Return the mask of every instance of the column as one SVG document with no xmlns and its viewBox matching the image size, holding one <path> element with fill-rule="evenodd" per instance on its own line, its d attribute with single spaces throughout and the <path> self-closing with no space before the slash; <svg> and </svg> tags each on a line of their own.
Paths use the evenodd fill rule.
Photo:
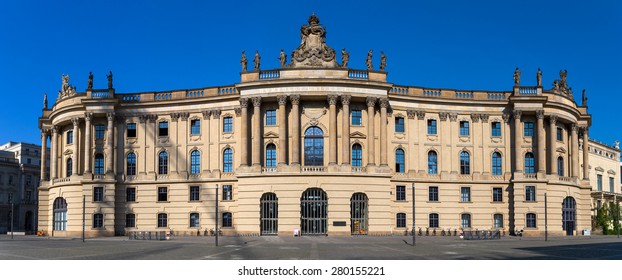
<svg viewBox="0 0 622 280">
<path fill-rule="evenodd" d="M 248 166 L 248 98 L 240 98 L 239 102 L 241 107 L 241 120 L 240 131 L 241 135 L 240 152 L 241 157 L 240 166 Z M 208 118 L 209 120 L 209 115 Z"/>
<path fill-rule="evenodd" d="M 210 162 L 211 155 L 210 150 L 210 145 L 211 141 L 210 136 L 210 131 L 211 127 L 210 123 L 211 115 L 211 111 L 202 111 L 203 118 L 203 122 L 202 129 L 205 141 L 205 147 L 201 157 L 201 164 L 203 168 L 202 172 L 207 173 L 211 173 Z M 245 151 L 245 148 L 242 148 L 242 151 Z M 245 124 L 244 120 L 243 124 Z M 243 129 L 243 125 L 241 126 Z"/>
<path fill-rule="evenodd" d="M 589 153 L 588 149 L 589 145 L 588 132 L 588 128 L 589 127 L 586 126 L 582 127 L 583 137 L 583 180 L 589 180 Z"/>
<path fill-rule="evenodd" d="M 518 173 L 523 173 L 521 146 L 522 141 L 521 138 L 522 133 L 521 128 L 521 119 L 522 111 L 518 110 L 514 110 L 514 125 L 515 137 L 514 144 L 515 166 L 515 172 Z"/>
<path fill-rule="evenodd" d="M 579 164 L 578 149 L 579 151 L 578 144 L 578 127 L 574 122 L 571 127 L 572 133 L 572 148 L 571 152 L 572 162 L 572 177 L 579 177 Z"/>
<path fill-rule="evenodd" d="M 407 131 L 409 147 L 413 147 L 410 150 L 410 157 L 408 155 L 409 171 L 417 172 L 419 164 L 418 163 L 418 156 L 423 156 L 417 151 L 418 142 L 415 138 L 417 134 L 417 123 L 415 120 L 416 111 L 412 110 L 407 110 L 407 117 L 408 119 L 407 124 L 408 126 Z"/>
<path fill-rule="evenodd" d="M 85 174 L 91 174 L 91 153 L 92 155 L 91 146 L 91 125 L 92 113 L 85 113 L 85 141 L 84 158 Z"/>
<path fill-rule="evenodd" d="M 47 159 L 47 138 L 49 133 L 49 129 L 42 129 L 41 136 L 41 148 L 42 146 L 41 155 L 41 166 L 40 177 L 40 181 L 47 181 L 46 173 Z"/>
<path fill-rule="evenodd" d="M 74 149 L 74 153 L 72 165 L 72 175 L 76 176 L 77 174 L 78 176 L 79 157 L 78 136 L 79 118 L 74 118 L 72 119 L 73 127 L 73 140 L 72 138 Z"/>
<path fill-rule="evenodd" d="M 342 165 L 346 165 L 350 164 L 351 157 L 350 152 L 351 149 L 350 144 L 350 110 L 349 105 L 351 97 L 350 95 L 341 95 L 342 111 L 342 143 L 342 159 L 341 161 Z"/>
<path fill-rule="evenodd" d="M 550 166 L 551 168 L 549 174 L 553 175 L 557 175 L 558 171 L 557 169 L 556 152 L 556 138 L 557 128 L 556 124 L 557 120 L 557 116 L 555 115 L 550 115 L 549 118 L 549 122 L 550 126 L 549 131 L 549 135 L 550 147 L 549 145 Z"/>
<path fill-rule="evenodd" d="M 50 180 L 52 181 L 57 178 L 56 170 L 57 166 L 57 154 L 58 144 L 57 146 L 58 140 L 57 142 L 58 134 L 58 128 L 55 126 L 52 127 L 51 146 L 51 154 L 50 175 Z"/>
<path fill-rule="evenodd" d="M 278 112 L 279 139 L 279 147 L 277 155 L 278 165 L 286 165 L 287 145 L 287 126 L 286 113 L 287 95 L 278 95 L 277 99 L 279 107 Z"/>
<path fill-rule="evenodd" d="M 388 166 L 387 147 L 387 109 L 389 105 L 389 102 L 388 98 L 380 98 L 379 102 L 380 108 L 380 166 Z"/>
<path fill-rule="evenodd" d="M 481 145 L 481 169 L 484 175 L 489 176 L 491 173 L 491 162 L 492 158 L 491 157 L 492 153 L 491 153 L 486 139 L 490 139 L 485 135 L 490 135 L 491 132 L 489 123 L 489 119 L 490 115 L 488 114 L 480 114 L 481 124 L 481 135 L 479 145 Z"/>
<path fill-rule="evenodd" d="M 375 109 L 376 97 L 367 97 L 366 101 L 368 108 L 368 133 L 367 137 L 368 143 L 368 166 L 375 166 L 375 142 L 374 129 Z"/>
<path fill-rule="evenodd" d="M 417 119 L 418 129 L 417 137 L 418 149 L 418 153 L 419 157 L 418 158 L 419 165 L 418 173 L 423 174 L 427 172 L 428 155 L 425 151 L 425 147 L 424 143 L 427 132 L 427 125 L 425 117 L 425 111 L 415 111 Z"/>
<path fill-rule="evenodd" d="M 546 163 L 545 144 L 545 140 L 544 117 L 544 110 L 536 110 L 537 122 L 537 144 L 538 170 L 538 174 L 542 174 L 542 175 L 546 174 Z"/>
<path fill-rule="evenodd" d="M 292 117 L 292 152 L 291 165 L 300 165 L 300 122 L 300 115 L 299 111 L 300 95 L 292 95 L 289 97 L 292 105 L 291 113 Z"/>
<path fill-rule="evenodd" d="M 260 131 L 261 121 L 261 107 L 260 109 L 261 101 L 261 97 L 253 97 L 252 100 L 254 108 L 253 115 L 254 115 L 253 122 L 253 128 L 252 126 L 253 133 L 252 162 L 253 166 L 261 166 L 261 134 L 260 136 L 261 130 Z"/>
<path fill-rule="evenodd" d="M 111 113 L 107 113 L 107 128 L 106 151 L 107 149 L 106 156 L 106 174 L 114 172 L 113 171 L 113 130 L 114 118 L 114 114 L 112 111 Z"/>
<path fill-rule="evenodd" d="M 327 99 L 329 104 L 329 161 L 329 165 L 337 165 L 337 117 L 336 104 L 338 99 L 338 95 L 328 95 Z"/>
</svg>

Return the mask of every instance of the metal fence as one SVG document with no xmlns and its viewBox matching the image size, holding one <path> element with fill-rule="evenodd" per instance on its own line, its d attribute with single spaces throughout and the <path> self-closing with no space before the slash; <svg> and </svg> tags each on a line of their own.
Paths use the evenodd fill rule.
<svg viewBox="0 0 622 280">
<path fill-rule="evenodd" d="M 164 231 L 133 231 L 128 234 L 130 240 L 166 240 L 170 239 L 172 235 L 168 232 Z"/>
</svg>

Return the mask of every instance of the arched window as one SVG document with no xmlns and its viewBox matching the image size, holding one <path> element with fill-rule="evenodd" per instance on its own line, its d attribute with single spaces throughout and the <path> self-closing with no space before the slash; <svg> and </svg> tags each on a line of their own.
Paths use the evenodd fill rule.
<svg viewBox="0 0 622 280">
<path fill-rule="evenodd" d="M 265 153 L 266 159 L 266 167 L 276 167 L 276 156 L 276 147 L 275 145 L 271 143 L 266 146 L 266 155 Z"/>
<path fill-rule="evenodd" d="M 439 214 L 435 213 L 431 213 L 430 215 L 429 213 L 429 227 L 432 228 L 438 228 L 439 226 Z"/>
<path fill-rule="evenodd" d="M 200 151 L 196 150 L 195 150 L 191 152 L 191 171 L 190 169 L 191 174 L 200 174 L 201 172 L 201 156 Z"/>
<path fill-rule="evenodd" d="M 362 148 L 360 144 L 356 143 L 353 145 L 352 146 L 352 151 L 351 155 L 352 159 L 350 160 L 352 161 L 351 163 L 353 167 L 361 167 L 362 165 Z"/>
<path fill-rule="evenodd" d="M 463 150 L 460 154 L 460 174 L 461 174 L 465 175 L 470 174 L 470 156 L 468 152 L 464 151 Z"/>
<path fill-rule="evenodd" d="M 313 126 L 308 128 L 305 132 L 304 137 L 304 164 L 308 166 L 324 166 L 323 151 L 324 140 L 323 137 L 323 132 L 318 126 Z"/>
<path fill-rule="evenodd" d="M 564 176 L 564 160 L 562 156 L 558 157 L 557 161 L 558 175 L 560 176 Z"/>
<path fill-rule="evenodd" d="M 128 176 L 132 176 L 136 175 L 136 154 L 134 153 L 130 153 L 127 155 L 126 162 L 126 172 Z"/>
<path fill-rule="evenodd" d="M 68 158 L 66 162 L 66 177 L 70 177 L 72 174 L 72 159 L 70 158 Z"/>
<path fill-rule="evenodd" d="M 159 153 L 158 167 L 158 174 L 168 174 L 168 153 L 164 151 L 163 151 Z"/>
<path fill-rule="evenodd" d="M 492 155 L 492 175 L 496 175 L 497 176 L 502 175 L 502 157 L 500 153 L 498 152 L 494 152 Z"/>
<path fill-rule="evenodd" d="M 535 162 L 533 153 L 530 152 L 525 154 L 524 162 L 525 172 L 527 174 L 534 174 L 535 172 Z"/>
<path fill-rule="evenodd" d="M 53 230 L 64 231 L 66 230 L 67 222 L 67 203 L 65 199 L 61 197 L 59 197 L 54 200 L 53 207 Z"/>
<path fill-rule="evenodd" d="M 167 218 L 167 214 L 165 213 L 159 213 L 157 217 L 157 226 L 160 228 L 164 228 L 168 227 Z"/>
<path fill-rule="evenodd" d="M 232 149 L 228 148 L 226 148 L 223 152 L 223 172 L 225 173 L 229 173 L 233 172 L 233 153 Z"/>
<path fill-rule="evenodd" d="M 404 173 L 405 171 L 405 154 L 403 149 L 397 149 L 395 152 L 395 172 L 400 173 Z"/>
<path fill-rule="evenodd" d="M 428 154 L 428 174 L 436 174 L 438 173 L 437 166 L 437 153 L 434 151 L 430 151 Z"/>
<path fill-rule="evenodd" d="M 462 215 L 461 213 L 461 227 L 464 228 L 471 228 L 471 215 L 467 213 L 463 213 Z"/>
<path fill-rule="evenodd" d="M 95 155 L 94 168 L 94 174 L 97 175 L 103 175 L 104 173 L 104 155 L 99 153 Z"/>
</svg>

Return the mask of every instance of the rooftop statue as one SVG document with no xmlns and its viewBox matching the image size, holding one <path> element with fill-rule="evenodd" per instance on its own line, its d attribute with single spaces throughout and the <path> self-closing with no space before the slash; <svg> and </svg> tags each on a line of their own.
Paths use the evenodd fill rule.
<svg viewBox="0 0 622 280">
<path fill-rule="evenodd" d="M 108 89 L 112 89 L 113 87 L 113 74 L 111 70 L 108 75 L 107 73 L 108 85 Z"/>
<path fill-rule="evenodd" d="M 43 109 L 47 109 L 48 108 L 48 104 L 47 93 L 44 93 L 44 105 Z"/>
<path fill-rule="evenodd" d="M 515 70 L 513 78 L 514 78 L 514 86 L 519 86 L 520 84 L 520 77 L 521 73 L 518 67 Z"/>
<path fill-rule="evenodd" d="M 349 58 L 349 52 L 346 51 L 344 47 L 341 52 L 342 56 L 342 62 L 341 66 L 345 68 L 349 67 L 348 66 Z"/>
<path fill-rule="evenodd" d="M 281 68 L 285 67 L 286 65 L 287 56 L 283 50 L 284 49 L 281 49 L 279 57 L 279 61 L 280 61 Z"/>
<path fill-rule="evenodd" d="M 339 66 L 335 59 L 336 59 L 336 54 L 334 50 L 325 44 L 326 29 L 318 23 L 320 22 L 318 17 L 313 14 L 308 18 L 308 24 L 303 25 L 300 32 L 301 42 L 299 46 L 292 52 L 290 66 L 293 67 L 312 67 L 335 68 Z"/>
<path fill-rule="evenodd" d="M 90 72 L 88 77 L 87 88 L 88 90 L 89 88 L 89 90 L 93 88 L 93 76 L 92 72 Z"/>
<path fill-rule="evenodd" d="M 381 51 L 381 57 L 380 68 L 381 72 L 382 70 L 383 72 L 386 67 L 386 56 L 383 51 L 382 53 Z"/>
<path fill-rule="evenodd" d="M 69 83 L 70 76 L 68 75 L 63 74 L 62 77 L 62 86 L 60 91 L 59 89 L 59 94 L 58 98 L 62 98 L 72 96 L 76 94 L 76 92 L 75 87 L 74 87 L 70 84 Z"/>
<path fill-rule="evenodd" d="M 553 82 L 553 91 L 559 94 L 567 95 L 568 97 L 573 98 L 572 92 L 572 88 L 568 87 L 567 80 L 566 81 L 568 71 L 566 70 L 560 70 L 559 75 L 560 75 L 560 79 Z"/>
<path fill-rule="evenodd" d="M 246 72 L 247 70 L 247 65 L 248 61 L 246 55 L 245 56 L 245 51 L 243 50 L 241 55 L 241 59 L 240 61 L 242 68 L 242 72 Z"/>
<path fill-rule="evenodd" d="M 587 103 L 588 99 L 586 95 L 586 89 L 583 89 L 582 92 L 582 106 L 585 106 L 583 107 L 587 106 Z"/>
<path fill-rule="evenodd" d="M 540 68 L 538 68 L 537 75 L 537 86 L 540 87 L 542 86 L 542 72 Z"/>
<path fill-rule="evenodd" d="M 367 69 L 369 70 L 373 70 L 372 57 L 372 50 L 370 49 L 367 55 L 366 61 Z"/>
<path fill-rule="evenodd" d="M 260 68 L 260 56 L 257 50 L 254 57 L 254 70 L 259 70 Z"/>
</svg>

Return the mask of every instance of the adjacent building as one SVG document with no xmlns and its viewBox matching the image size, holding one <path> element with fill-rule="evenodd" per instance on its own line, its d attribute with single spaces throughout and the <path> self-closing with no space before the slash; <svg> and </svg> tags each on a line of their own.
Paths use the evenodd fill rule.
<svg viewBox="0 0 622 280">
<path fill-rule="evenodd" d="M 606 203 L 612 202 L 616 203 L 622 201 L 622 187 L 620 171 L 620 150 L 618 144 L 612 146 L 589 139 L 588 144 L 589 162 L 588 166 L 590 174 L 589 178 L 592 192 L 592 217 L 595 218 L 600 208 Z M 583 141 L 579 144 L 583 147 Z"/>
<path fill-rule="evenodd" d="M 590 168 L 587 142 L 591 119 L 584 99 L 579 106 L 568 86 L 565 70 L 549 89 L 542 85 L 542 71 L 535 72 L 536 84 L 524 85 L 518 68 L 506 91 L 433 88 L 391 84 L 387 79 L 386 56 L 381 54 L 376 68 L 371 50 L 366 59 L 367 69 L 349 69 L 349 53 L 343 48 L 340 63 L 336 51 L 326 44 L 325 28 L 314 14 L 301 29 L 302 42 L 288 58 L 282 51 L 280 69 L 262 70 L 258 52 L 250 59 L 242 52 L 240 82 L 232 85 L 158 92 L 117 93 L 109 72 L 107 88 L 95 89 L 91 75 L 85 92 L 78 92 L 65 75 L 59 95 L 51 108 L 45 107 L 39 122 L 45 152 L 49 137 L 51 148 L 41 159 L 51 156 L 49 180 L 43 180 L 39 189 L 39 228 L 56 236 L 79 236 L 82 229 L 83 198 L 85 202 L 87 236 L 122 235 L 132 231 L 155 231 L 196 232 L 215 228 L 216 219 L 225 234 L 290 235 L 297 230 L 304 235 L 370 235 L 401 234 L 413 228 L 445 230 L 497 229 L 512 233 L 522 229 L 525 235 L 543 235 L 546 225 L 550 235 L 575 235 L 591 227 L 592 201 L 590 181 L 601 171 Z"/>
<path fill-rule="evenodd" d="M 0 146 L 0 233 L 6 233 L 11 231 L 11 221 L 13 221 L 13 232 L 19 232 L 32 233 L 36 230 L 37 224 L 37 187 L 39 186 L 41 167 L 41 147 L 37 145 L 17 142 L 9 142 Z"/>
</svg>

